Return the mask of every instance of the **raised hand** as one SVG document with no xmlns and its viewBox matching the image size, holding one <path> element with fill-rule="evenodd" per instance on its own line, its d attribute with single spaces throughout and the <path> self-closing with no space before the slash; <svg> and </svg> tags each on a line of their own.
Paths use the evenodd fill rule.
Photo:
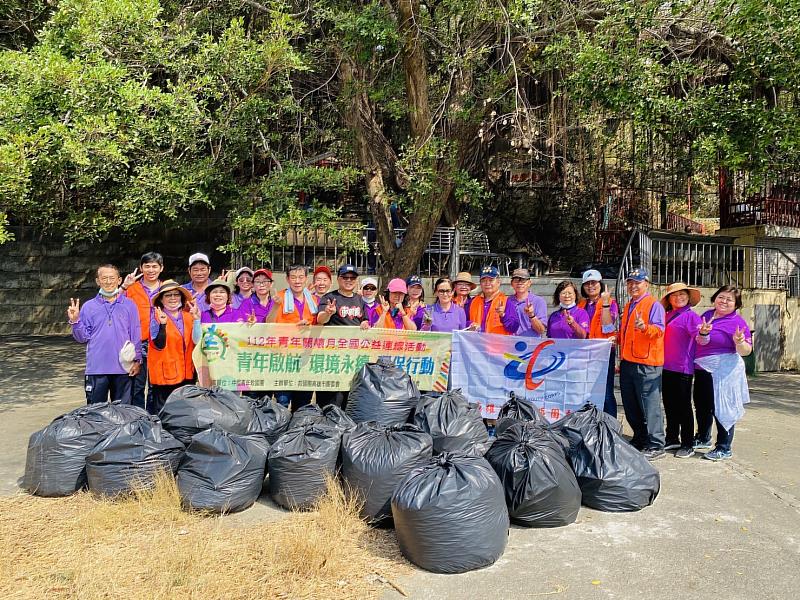
<svg viewBox="0 0 800 600">
<path fill-rule="evenodd" d="M 737 326 L 733 335 L 733 339 L 736 345 L 740 345 L 746 341 L 743 329 Z"/>
<path fill-rule="evenodd" d="M 505 303 L 498 303 L 498 304 L 495 309 L 496 312 L 501 318 L 504 317 L 505 311 L 505 307 L 506 309 Z"/>
<path fill-rule="evenodd" d="M 703 336 L 708 335 L 711 331 L 713 327 L 711 321 L 707 322 L 704 316 L 701 320 L 701 324 L 699 328 L 699 334 Z"/>
<path fill-rule="evenodd" d="M 529 318 L 533 318 L 535 316 L 534 309 L 533 305 L 529 304 L 527 304 L 524 309 L 524 311 Z"/>
<path fill-rule="evenodd" d="M 389 302 L 388 301 L 384 296 L 380 296 L 380 302 L 383 309 L 385 311 L 389 310 L 390 306 Z"/>
<path fill-rule="evenodd" d="M 155 310 L 155 315 L 157 320 L 160 324 L 164 325 L 167 323 L 167 319 L 168 319 L 167 315 L 160 307 L 156 307 Z"/>
<path fill-rule="evenodd" d="M 402 302 L 395 303 L 395 307 L 401 316 L 405 316 L 406 312 L 403 307 Z"/>
<path fill-rule="evenodd" d="M 252 325 L 256 323 L 257 322 L 256 317 L 255 311 L 254 309 L 248 314 L 247 319 L 247 321 L 248 325 Z"/>
<path fill-rule="evenodd" d="M 188 303 L 188 310 L 193 319 L 197 320 L 201 320 L 201 312 L 198 306 L 196 301 L 191 301 L 193 302 Z"/>
<path fill-rule="evenodd" d="M 575 321 L 571 314 L 568 310 L 564 309 L 563 311 L 564 317 L 568 325 L 572 326 L 575 322 Z"/>
<path fill-rule="evenodd" d="M 123 285 L 126 289 L 132 285 L 143 275 L 138 272 L 138 267 L 133 271 L 135 272 L 130 273 L 124 278 Z"/>
<path fill-rule="evenodd" d="M 636 312 L 635 317 L 635 328 L 641 331 L 645 331 L 646 329 L 646 325 L 641 317 L 641 314 L 638 312 Z"/>
<path fill-rule="evenodd" d="M 80 307 L 80 303 L 79 299 L 75 298 L 70 298 L 70 304 L 67 310 L 67 315 L 69 320 L 74 322 L 78 320 L 79 316 Z"/>
<path fill-rule="evenodd" d="M 611 303 L 611 296 L 610 292 L 606 291 L 605 291 L 601 293 L 600 297 L 601 299 L 601 303 L 604 305 L 610 305 Z"/>
<path fill-rule="evenodd" d="M 336 303 L 335 299 L 331 299 L 326 306 L 325 311 L 331 316 L 336 313 L 337 309 Z"/>
</svg>

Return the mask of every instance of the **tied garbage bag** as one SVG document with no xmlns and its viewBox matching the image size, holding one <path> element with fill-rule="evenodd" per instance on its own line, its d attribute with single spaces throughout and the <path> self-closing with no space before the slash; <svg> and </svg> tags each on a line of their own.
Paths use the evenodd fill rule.
<svg viewBox="0 0 800 600">
<path fill-rule="evenodd" d="M 464 452 L 482 456 L 490 445 L 489 435 L 483 422 L 479 406 L 468 402 L 458 389 L 438 395 L 426 395 L 421 398 L 415 410 L 414 424 L 432 436 L 435 454 L 443 452 Z"/>
<path fill-rule="evenodd" d="M 330 425 L 319 423 L 310 423 L 301 427 L 291 428 L 275 442 L 269 453 L 268 466 L 270 495 L 277 504 L 291 510 L 308 510 L 326 493 L 327 477 L 335 477 L 342 432 Z"/>
<path fill-rule="evenodd" d="M 415 469 L 399 484 L 392 497 L 391 506 L 400 549 L 406 558 L 423 569 L 436 573 L 460 573 L 490 565 L 503 554 L 508 538 L 509 519 L 501 483 L 485 458 L 458 453 L 443 453 L 425 465 Z"/>
<path fill-rule="evenodd" d="M 572 413 L 549 425 L 550 430 L 562 432 L 567 428 L 580 429 L 587 425 L 592 425 L 601 422 L 607 424 L 613 431 L 620 433 L 622 427 L 620 421 L 616 418 L 609 415 L 590 403 L 586 403 L 581 409 Z"/>
<path fill-rule="evenodd" d="M 567 437 L 570 446 L 567 455 L 582 492 L 582 503 L 598 510 L 612 512 L 637 511 L 653 503 L 660 490 L 660 475 L 641 453 L 628 443 L 606 419 L 599 419 L 593 422 L 589 419 L 580 418 L 577 423 L 565 425 L 561 431 Z"/>
<path fill-rule="evenodd" d="M 506 429 L 515 423 L 526 422 L 533 422 L 544 427 L 548 424 L 535 405 L 529 400 L 522 398 L 511 392 L 508 400 L 501 408 L 498 414 L 496 429 L 496 436 L 500 436 Z"/>
<path fill-rule="evenodd" d="M 308 404 L 297 409 L 292 415 L 291 420 L 289 425 L 289 429 L 300 428 L 310 424 L 328 424 L 321 408 L 315 404 Z"/>
<path fill-rule="evenodd" d="M 95 403 L 76 409 L 73 413 L 80 413 L 85 415 L 89 418 L 104 421 L 113 426 L 132 422 L 139 419 L 146 418 L 149 414 L 145 409 L 129 404 L 117 400 L 109 403 Z"/>
<path fill-rule="evenodd" d="M 581 492 L 575 476 L 564 454 L 564 448 L 545 430 L 533 422 L 512 424 L 497 438 L 485 457 L 497 474 L 503 486 L 506 502 L 512 522 L 528 527 L 556 527 L 575 522 L 581 503 Z"/>
<path fill-rule="evenodd" d="M 86 486 L 86 458 L 114 424 L 90 414 L 82 409 L 57 417 L 47 426 L 31 435 L 28 446 L 22 488 L 33 494 L 48 497 L 58 497 L 70 495 Z"/>
<path fill-rule="evenodd" d="M 159 419 L 154 416 L 146 416 L 134 421 L 116 426 L 97 444 L 86 459 L 86 469 L 89 490 L 99 495 L 112 496 L 130 492 L 135 487 L 152 487 L 157 472 L 175 472 L 184 450 L 184 445 L 163 429 Z"/>
<path fill-rule="evenodd" d="M 241 511 L 254 504 L 261 492 L 265 475 L 266 463 L 269 446 L 262 436 L 257 435 L 239 436 L 214 426 L 195 435 L 186 450 L 177 470 L 177 484 L 184 506 L 193 509 L 224 513 Z"/>
<path fill-rule="evenodd" d="M 247 399 L 240 396 L 236 393 L 216 387 L 208 388 L 190 385 L 177 388 L 167 399 L 159 415 L 163 426 L 183 444 L 188 445 L 195 434 L 215 426 L 234 434 L 247 435 L 253 419 L 253 411 Z"/>
<path fill-rule="evenodd" d="M 339 406 L 331 404 L 326 406 L 322 410 L 322 414 L 324 415 L 326 423 L 338 429 L 343 433 L 352 429 L 357 425 Z"/>
<path fill-rule="evenodd" d="M 384 425 L 391 425 L 407 422 L 419 399 L 419 392 L 408 374 L 386 359 L 364 365 L 352 379 L 346 412 L 356 423 L 374 421 Z"/>
<path fill-rule="evenodd" d="M 411 471 L 430 462 L 432 458 L 432 438 L 414 425 L 404 424 L 385 426 L 375 422 L 359 423 L 352 431 L 344 434 L 342 442 L 342 474 L 346 491 L 360 497 L 364 502 L 360 514 L 363 519 L 375 523 L 391 518 L 391 497 L 399 482 Z"/>
<path fill-rule="evenodd" d="M 273 444 L 288 428 L 292 416 L 290 410 L 274 400 L 272 400 L 270 396 L 266 395 L 259 399 L 250 400 L 250 405 L 253 410 L 253 419 L 248 429 L 249 433 L 263 435 L 269 444 Z"/>
</svg>

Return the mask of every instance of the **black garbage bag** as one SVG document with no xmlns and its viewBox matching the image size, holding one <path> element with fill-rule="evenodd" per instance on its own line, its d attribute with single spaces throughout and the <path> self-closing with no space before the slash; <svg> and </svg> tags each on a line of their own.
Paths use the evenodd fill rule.
<svg viewBox="0 0 800 600">
<path fill-rule="evenodd" d="M 27 452 L 25 470 L 21 487 L 32 494 L 48 497 L 58 497 L 70 495 L 86 486 L 86 458 L 107 433 L 115 425 L 104 419 L 87 413 L 83 408 L 60 416 L 48 425 L 30 436 Z"/>
<path fill-rule="evenodd" d="M 391 496 L 402 479 L 414 469 L 429 463 L 432 458 L 432 437 L 414 425 L 404 424 L 385 426 L 375 422 L 365 422 L 359 424 L 351 431 L 345 433 L 342 440 L 342 475 L 347 493 L 355 494 L 365 501 L 360 513 L 363 519 L 375 523 L 391 518 Z"/>
<path fill-rule="evenodd" d="M 578 426 L 566 425 L 560 430 L 567 436 L 570 445 L 567 456 L 581 489 L 583 504 L 598 510 L 614 512 L 637 511 L 653 503 L 660 490 L 660 474 L 641 453 L 619 434 L 607 420 L 600 419 L 593 422 L 580 420 Z"/>
<path fill-rule="evenodd" d="M 575 429 L 579 429 L 584 426 L 590 424 L 594 424 L 598 422 L 602 422 L 606 424 L 615 432 L 620 433 L 622 428 L 620 421 L 616 418 L 609 415 L 590 403 L 586 403 L 581 409 L 570 414 L 553 423 L 549 424 L 550 429 L 556 431 L 562 431 L 568 427 Z"/>
<path fill-rule="evenodd" d="M 135 487 L 152 487 L 157 472 L 175 472 L 184 450 L 184 445 L 162 428 L 160 421 L 156 416 L 145 416 L 139 419 L 115 427 L 97 444 L 86 459 L 86 469 L 89 490 L 98 495 L 113 496 L 130 492 Z"/>
<path fill-rule="evenodd" d="M 297 409 L 292 415 L 288 429 L 292 429 L 311 424 L 329 424 L 326 419 L 320 407 L 315 404 L 308 404 Z"/>
<path fill-rule="evenodd" d="M 341 431 L 327 424 L 319 423 L 310 423 L 300 427 L 292 427 L 277 440 L 270 450 L 268 462 L 269 484 L 270 495 L 277 504 L 290 510 L 304 510 L 312 508 L 319 498 L 325 494 L 328 476 L 335 477 L 337 462 L 342 435 Z"/>
<path fill-rule="evenodd" d="M 498 414 L 496 428 L 496 436 L 500 436 L 504 431 L 514 423 L 525 422 L 533 422 L 543 426 L 547 426 L 547 421 L 541 414 L 536 406 L 529 400 L 522 398 L 511 392 L 508 400 L 501 408 Z"/>
<path fill-rule="evenodd" d="M 533 422 L 512 424 L 502 435 L 499 435 L 485 457 L 497 474 L 502 483 L 511 522 L 528 527 L 554 527 L 567 525 L 575 521 L 581 504 L 581 493 L 578 483 L 570 465 L 565 457 L 563 447 L 545 429 Z"/>
<path fill-rule="evenodd" d="M 234 434 L 247 435 L 253 420 L 253 411 L 247 399 L 234 392 L 215 387 L 207 388 L 192 385 L 188 385 L 177 389 L 170 394 L 159 414 L 163 427 L 184 444 L 188 445 L 195 434 L 215 426 Z"/>
<path fill-rule="evenodd" d="M 357 425 L 339 406 L 332 404 L 325 406 L 322 410 L 322 414 L 324 415 L 326 423 L 338 429 L 343 433 L 352 429 Z"/>
<path fill-rule="evenodd" d="M 117 400 L 112 402 L 104 403 L 95 403 L 83 406 L 73 411 L 73 413 L 80 413 L 85 415 L 89 418 L 106 422 L 112 426 L 129 423 L 142 418 L 146 418 L 149 414 L 146 410 L 140 407 Z"/>
<path fill-rule="evenodd" d="M 184 506 L 192 509 L 224 513 L 241 511 L 254 504 L 261 492 L 265 476 L 267 456 L 270 447 L 261 435 L 242 436 L 227 432 L 216 425 L 195 435 L 186 449 L 178 467 L 176 480 Z"/>
<path fill-rule="evenodd" d="M 250 404 L 253 411 L 253 419 L 248 429 L 249 433 L 263 435 L 269 444 L 273 444 L 288 428 L 292 416 L 290 410 L 274 400 L 272 400 L 270 396 L 266 395 L 259 399 L 250 400 Z"/>
<path fill-rule="evenodd" d="M 468 402 L 458 389 L 438 395 L 426 395 L 421 398 L 415 409 L 414 424 L 432 436 L 435 454 L 443 452 L 464 452 L 482 456 L 490 445 L 489 435 L 482 419 L 479 406 Z"/>
<path fill-rule="evenodd" d="M 384 359 L 377 362 L 364 365 L 359 372 L 355 374 L 351 383 L 346 412 L 356 423 L 374 421 L 384 425 L 391 425 L 407 422 L 420 397 L 418 390 L 408 374 L 390 361 Z"/>
<path fill-rule="evenodd" d="M 436 573 L 460 573 L 490 565 L 503 554 L 508 539 L 509 517 L 500 480 L 484 458 L 458 453 L 443 453 L 424 466 L 415 469 L 400 482 L 392 497 L 391 503 L 396 533 L 401 551 L 406 558 L 423 569 Z"/>
</svg>

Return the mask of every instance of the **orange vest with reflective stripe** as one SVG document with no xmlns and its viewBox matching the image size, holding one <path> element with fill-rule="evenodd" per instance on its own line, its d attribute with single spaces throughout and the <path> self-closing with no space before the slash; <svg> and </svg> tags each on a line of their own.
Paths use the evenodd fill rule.
<svg viewBox="0 0 800 600">
<path fill-rule="evenodd" d="M 602 304 L 599 299 L 589 325 L 588 339 L 604 339 L 616 337 L 617 332 L 613 331 L 609 333 L 603 333 L 602 328 Z M 589 303 L 587 299 L 583 299 L 576 305 L 585 311 Z"/>
<path fill-rule="evenodd" d="M 486 319 L 485 332 L 506 335 L 512 335 L 505 328 L 500 317 L 496 311 L 497 306 L 501 304 L 507 306 L 507 298 L 501 291 L 491 302 L 488 315 Z M 470 307 L 469 315 L 472 323 L 482 324 L 485 299 L 483 293 L 473 298 Z"/>
<path fill-rule="evenodd" d="M 148 365 L 148 374 L 151 385 L 174 385 L 194 378 L 194 368 L 192 360 L 192 353 L 194 346 L 192 335 L 193 317 L 184 310 L 181 314 L 185 331 L 183 337 L 171 318 L 167 318 L 166 329 L 166 343 L 164 348 L 160 350 L 156 348 L 151 340 L 149 345 L 147 361 Z"/>
<path fill-rule="evenodd" d="M 380 316 L 378 320 L 374 326 L 378 328 L 398 329 L 394 320 L 391 316 L 390 312 L 384 312 L 382 305 L 379 305 L 376 310 Z M 405 322 L 403 326 L 399 329 L 406 330 Z"/>
<path fill-rule="evenodd" d="M 653 366 L 664 366 L 664 333 L 661 329 L 651 325 L 649 321 L 651 308 L 657 301 L 653 296 L 648 294 L 638 302 L 636 308 L 629 321 L 628 317 L 630 301 L 626 304 L 620 318 L 619 342 L 620 350 L 620 359 L 635 363 Z M 636 313 L 640 315 L 646 326 L 648 331 L 640 331 L 635 326 Z M 654 337 L 648 336 L 652 332 Z"/>
<path fill-rule="evenodd" d="M 301 317 L 296 309 L 289 313 L 284 313 L 283 310 L 286 293 L 292 293 L 288 290 L 280 290 L 277 294 L 275 302 L 278 307 L 276 312 L 275 323 L 298 323 L 301 319 Z M 311 324 L 316 323 L 316 316 L 311 311 L 306 300 L 304 305 L 304 309 L 302 318 Z"/>
<path fill-rule="evenodd" d="M 149 340 L 150 336 L 150 326 L 152 306 L 150 299 L 141 281 L 137 281 L 125 290 L 125 295 L 135 303 L 140 320 L 142 340 Z"/>
</svg>

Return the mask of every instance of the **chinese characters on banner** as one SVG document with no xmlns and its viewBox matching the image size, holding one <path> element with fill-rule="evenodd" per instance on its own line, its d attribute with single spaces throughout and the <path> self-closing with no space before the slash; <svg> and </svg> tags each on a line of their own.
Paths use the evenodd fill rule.
<svg viewBox="0 0 800 600">
<path fill-rule="evenodd" d="M 470 401 L 480 404 L 484 418 L 494 419 L 511 392 L 536 404 L 542 415 L 552 422 L 580 408 L 588 401 L 602 409 L 603 405 L 611 344 L 605 340 L 578 340 L 529 338 L 467 332 L 453 332 L 451 387 L 460 388 Z"/>
<path fill-rule="evenodd" d="M 311 327 L 300 329 L 293 325 L 267 324 L 220 323 L 204 325 L 202 338 L 193 355 L 200 385 L 215 385 L 232 390 L 306 390 L 349 391 L 353 375 L 369 362 L 375 362 L 380 358 L 388 358 L 410 375 L 420 389 L 444 391 L 447 386 L 451 341 L 450 334 L 411 331 L 372 329 L 364 331 L 357 327 Z"/>
</svg>

